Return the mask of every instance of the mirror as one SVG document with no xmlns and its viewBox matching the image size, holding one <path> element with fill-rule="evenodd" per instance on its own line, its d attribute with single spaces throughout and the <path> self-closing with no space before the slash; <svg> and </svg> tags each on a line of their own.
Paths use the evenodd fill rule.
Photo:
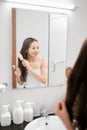
<svg viewBox="0 0 87 130">
<path fill-rule="evenodd" d="M 14 74 L 16 66 L 17 66 L 18 62 L 17 54 L 19 53 L 23 43 L 24 39 L 25 39 L 28 37 L 32 37 L 38 40 L 40 50 L 39 55 L 39 56 L 44 58 L 46 62 L 47 66 L 47 74 L 48 72 L 47 83 L 46 82 L 45 86 L 50 86 L 61 85 L 65 83 L 65 61 L 66 51 L 67 33 L 67 16 L 64 14 L 60 14 L 52 13 L 41 11 L 30 10 L 20 9 L 12 9 L 12 80 L 13 88 L 20 88 L 24 86 L 20 85 L 17 83 L 15 74 Z M 35 86 L 38 87 L 42 87 L 40 86 Z"/>
</svg>

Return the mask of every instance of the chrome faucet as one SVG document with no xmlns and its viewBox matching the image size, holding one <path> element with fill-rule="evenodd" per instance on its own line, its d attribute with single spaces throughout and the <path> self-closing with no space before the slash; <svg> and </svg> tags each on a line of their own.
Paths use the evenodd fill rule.
<svg viewBox="0 0 87 130">
<path fill-rule="evenodd" d="M 42 105 L 41 107 L 40 105 L 40 116 L 48 118 L 48 112 L 46 107 Z"/>
<path fill-rule="evenodd" d="M 4 92 L 5 91 L 8 84 L 6 83 L 0 83 L 0 92 Z"/>
</svg>

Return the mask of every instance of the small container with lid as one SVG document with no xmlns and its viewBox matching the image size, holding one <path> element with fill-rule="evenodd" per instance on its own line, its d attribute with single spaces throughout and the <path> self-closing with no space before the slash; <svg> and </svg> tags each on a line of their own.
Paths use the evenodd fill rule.
<svg viewBox="0 0 87 130">
<path fill-rule="evenodd" d="M 8 109 L 9 105 L 3 105 L 2 108 L 3 106 L 3 110 L 1 114 L 1 126 L 7 126 L 11 125 L 11 115 Z"/>
</svg>

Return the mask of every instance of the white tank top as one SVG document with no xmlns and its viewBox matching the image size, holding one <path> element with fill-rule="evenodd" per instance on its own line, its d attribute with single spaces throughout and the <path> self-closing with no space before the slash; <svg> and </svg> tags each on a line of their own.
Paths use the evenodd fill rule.
<svg viewBox="0 0 87 130">
<path fill-rule="evenodd" d="M 31 72 L 28 72 L 27 76 L 27 80 L 24 84 L 25 89 L 26 88 L 30 88 L 41 87 L 46 86 L 46 84 L 43 84 L 34 77 Z M 40 74 L 40 68 L 36 69 L 35 68 L 35 72 L 39 74 Z"/>
</svg>

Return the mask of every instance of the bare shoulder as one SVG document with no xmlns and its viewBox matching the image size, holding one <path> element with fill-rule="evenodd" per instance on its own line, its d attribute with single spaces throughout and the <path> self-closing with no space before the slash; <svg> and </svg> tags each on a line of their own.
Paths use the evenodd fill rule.
<svg viewBox="0 0 87 130">
<path fill-rule="evenodd" d="M 45 59 L 43 58 L 40 59 L 41 63 L 41 67 L 47 67 L 47 64 Z"/>
<path fill-rule="evenodd" d="M 46 64 L 46 60 L 44 58 L 40 58 L 41 64 Z"/>
</svg>

